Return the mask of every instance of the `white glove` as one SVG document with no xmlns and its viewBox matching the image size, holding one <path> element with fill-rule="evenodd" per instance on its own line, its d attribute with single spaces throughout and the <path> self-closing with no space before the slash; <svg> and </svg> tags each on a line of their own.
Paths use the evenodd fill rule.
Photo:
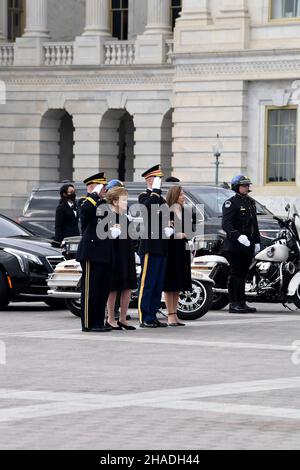
<svg viewBox="0 0 300 470">
<path fill-rule="evenodd" d="M 113 228 L 110 228 L 111 235 L 113 239 L 114 239 L 118 238 L 121 234 L 122 232 L 120 228 L 116 227 L 111 227 Z"/>
<path fill-rule="evenodd" d="M 256 244 L 255 245 L 255 250 L 254 254 L 256 255 L 257 254 L 261 251 L 261 247 L 259 243 L 258 243 Z"/>
<path fill-rule="evenodd" d="M 97 193 L 99 196 L 103 188 L 103 185 L 102 184 L 98 184 L 93 190 L 93 192 Z"/>
<path fill-rule="evenodd" d="M 245 246 L 248 247 L 250 246 L 250 242 L 247 236 L 245 235 L 240 235 L 238 238 L 239 243 L 240 243 Z"/>
<path fill-rule="evenodd" d="M 174 234 L 174 229 L 170 227 L 165 227 L 167 228 L 164 228 L 165 235 L 168 239 L 169 238 Z"/>
<path fill-rule="evenodd" d="M 161 177 L 155 177 L 152 185 L 152 189 L 156 189 L 160 190 L 161 188 L 162 181 Z"/>
</svg>

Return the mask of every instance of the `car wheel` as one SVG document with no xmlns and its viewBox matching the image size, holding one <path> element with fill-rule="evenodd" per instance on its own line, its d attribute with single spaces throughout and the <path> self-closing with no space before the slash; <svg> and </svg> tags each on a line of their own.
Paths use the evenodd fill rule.
<svg viewBox="0 0 300 470">
<path fill-rule="evenodd" d="M 187 292 L 181 292 L 179 296 L 179 300 L 177 314 L 180 319 L 185 320 L 195 320 L 205 315 L 210 308 L 212 303 L 213 295 L 212 287 L 211 283 L 203 282 L 199 280 L 192 279 L 192 290 Z"/>
<path fill-rule="evenodd" d="M 217 293 L 213 295 L 213 299 L 211 307 L 212 310 L 220 310 L 224 308 L 228 305 L 229 301 L 229 298 L 227 294 L 219 294 Z"/>
<path fill-rule="evenodd" d="M 65 299 L 61 299 L 51 298 L 43 301 L 50 307 L 54 309 L 61 310 L 59 309 L 65 310 L 66 308 L 66 303 Z"/>
<path fill-rule="evenodd" d="M 6 277 L 2 271 L 0 271 L 0 309 L 4 309 L 9 305 L 10 301 L 9 288 Z"/>
<path fill-rule="evenodd" d="M 77 299 L 66 299 L 66 305 L 70 312 L 74 315 L 78 317 L 82 316 L 81 315 L 81 299 L 79 298 Z"/>
</svg>

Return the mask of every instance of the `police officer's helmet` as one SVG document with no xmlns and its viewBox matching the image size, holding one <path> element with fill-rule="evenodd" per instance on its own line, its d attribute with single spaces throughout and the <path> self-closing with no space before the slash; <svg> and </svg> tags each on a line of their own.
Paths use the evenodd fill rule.
<svg viewBox="0 0 300 470">
<path fill-rule="evenodd" d="M 106 189 L 107 191 L 115 187 L 124 187 L 124 185 L 120 180 L 114 179 L 110 181 L 109 181 L 106 187 Z"/>
<path fill-rule="evenodd" d="M 242 175 L 236 175 L 231 181 L 231 189 L 236 192 L 238 192 L 239 188 L 239 186 L 244 185 L 251 185 L 252 183 L 250 179 L 246 176 Z"/>
</svg>

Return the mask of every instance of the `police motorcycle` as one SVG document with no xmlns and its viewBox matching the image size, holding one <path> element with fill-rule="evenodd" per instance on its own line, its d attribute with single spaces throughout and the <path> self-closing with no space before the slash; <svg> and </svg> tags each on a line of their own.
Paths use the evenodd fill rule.
<svg viewBox="0 0 300 470">
<path fill-rule="evenodd" d="M 273 303 L 281 303 L 290 310 L 293 310 L 286 304 L 293 304 L 300 310 L 300 238 L 299 234 L 300 218 L 298 213 L 294 208 L 292 217 L 290 214 L 290 207 L 288 204 L 285 209 L 288 214 L 286 218 L 272 216 L 278 223 L 280 228 L 277 238 L 273 240 L 271 245 L 265 248 L 255 256 L 249 270 L 245 288 L 246 301 L 250 302 Z M 194 260 L 198 267 L 209 271 L 210 278 L 214 280 L 215 286 L 213 289 L 215 296 L 221 295 L 223 304 L 221 308 L 225 307 L 229 302 L 228 291 L 226 287 L 229 273 L 229 264 L 225 257 L 221 256 L 207 255 L 198 258 Z M 214 302 L 211 307 L 214 308 Z"/>
</svg>

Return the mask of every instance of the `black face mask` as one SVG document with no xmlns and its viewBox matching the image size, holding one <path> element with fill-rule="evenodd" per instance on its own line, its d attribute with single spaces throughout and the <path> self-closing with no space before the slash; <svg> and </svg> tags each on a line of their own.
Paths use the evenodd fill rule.
<svg viewBox="0 0 300 470">
<path fill-rule="evenodd" d="M 76 194 L 74 193 L 75 194 L 65 196 L 65 199 L 70 201 L 75 202 L 76 198 Z"/>
</svg>

